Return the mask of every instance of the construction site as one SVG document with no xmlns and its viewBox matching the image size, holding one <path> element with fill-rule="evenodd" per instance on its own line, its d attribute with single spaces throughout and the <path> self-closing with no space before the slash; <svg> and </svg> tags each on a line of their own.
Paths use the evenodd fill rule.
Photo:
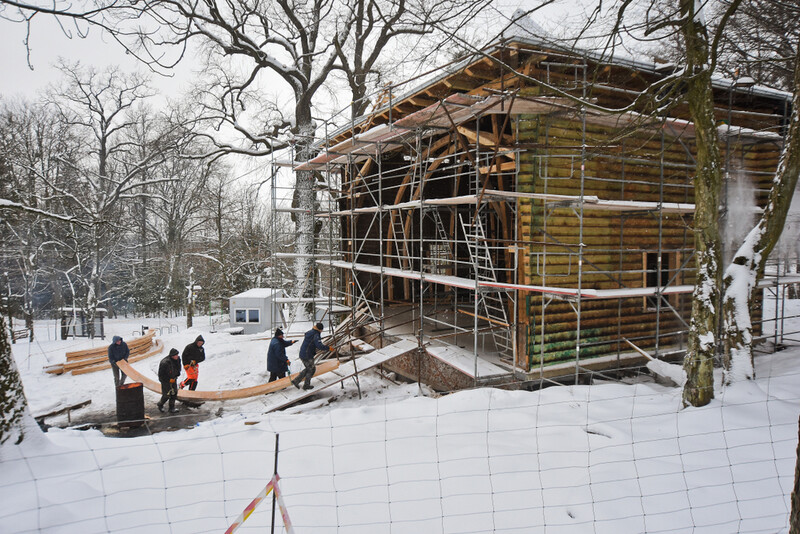
<svg viewBox="0 0 800 534">
<path fill-rule="evenodd" d="M 418 349 L 383 363 L 383 368 L 443 391 L 486 385 L 575 383 L 642 367 L 650 357 L 679 362 L 685 353 L 695 278 L 694 211 L 695 136 L 687 105 L 682 102 L 654 113 L 636 98 L 675 71 L 676 66 L 563 49 L 524 32 L 504 38 L 471 58 L 446 67 L 411 89 L 408 84 L 389 87 L 371 112 L 343 128 L 326 132 L 314 158 L 290 163 L 296 177 L 311 176 L 316 188 L 314 265 L 306 281 L 278 280 L 287 293 L 276 305 L 314 304 L 317 316 L 333 328 L 337 342 L 378 348 L 403 340 L 416 341 Z M 747 209 L 752 216 L 765 201 L 778 162 L 791 95 L 738 80 L 715 80 L 716 116 L 725 163 L 726 189 L 745 179 L 753 186 L 755 205 Z M 787 285 L 800 281 L 782 258 L 776 258 L 762 282 L 766 299 L 774 299 L 774 314 L 763 316 L 761 299 L 753 307 L 754 333 L 773 350 L 794 333 L 783 331 L 783 306 Z M 300 212 L 285 205 L 293 186 L 271 181 L 274 212 Z M 271 252 L 274 264 L 284 263 L 283 273 L 297 257 L 291 236 Z M 724 205 L 720 209 L 722 228 L 742 207 Z"/>
</svg>

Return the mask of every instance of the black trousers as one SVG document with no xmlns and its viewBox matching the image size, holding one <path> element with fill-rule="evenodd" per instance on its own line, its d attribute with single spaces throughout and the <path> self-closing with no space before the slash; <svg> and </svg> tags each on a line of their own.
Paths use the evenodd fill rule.
<svg viewBox="0 0 800 534">
<path fill-rule="evenodd" d="M 272 382 L 285 377 L 287 376 L 287 372 L 283 371 L 285 372 L 280 372 L 278 373 L 274 372 L 270 372 L 270 377 L 268 381 L 268 382 Z"/>
<path fill-rule="evenodd" d="M 127 377 L 125 373 L 121 371 L 116 362 L 109 360 L 112 370 L 114 378 L 115 387 L 119 387 L 119 386 L 123 385 Z"/>
<path fill-rule="evenodd" d="M 162 382 L 161 383 L 162 396 L 158 404 L 160 407 L 164 407 L 165 402 L 169 401 L 169 409 L 173 410 L 174 408 L 177 395 L 176 383 Z"/>
<path fill-rule="evenodd" d="M 312 377 L 313 377 L 316 370 L 316 368 L 313 357 L 306 360 L 301 360 L 305 367 L 298 375 L 294 380 L 298 385 L 301 381 L 305 380 L 305 385 L 309 385 Z"/>
<path fill-rule="evenodd" d="M 185 387 L 192 391 L 196 390 L 196 389 L 198 385 L 198 381 L 195 379 L 191 379 L 187 378 L 181 383 L 182 387 Z"/>
</svg>

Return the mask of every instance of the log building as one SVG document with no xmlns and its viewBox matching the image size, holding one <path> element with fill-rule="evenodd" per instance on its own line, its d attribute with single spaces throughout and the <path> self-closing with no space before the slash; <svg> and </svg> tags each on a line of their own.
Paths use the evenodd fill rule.
<svg viewBox="0 0 800 534">
<path fill-rule="evenodd" d="M 359 328 L 358 316 L 368 317 L 370 325 L 353 332 L 379 345 L 385 336 L 410 335 L 419 340 L 423 354 L 390 364 L 395 371 L 445 389 L 502 381 L 577 378 L 585 371 L 642 365 L 642 357 L 629 343 L 660 357 L 680 357 L 685 349 L 695 271 L 693 231 L 695 152 L 694 133 L 680 83 L 673 83 L 677 66 L 562 49 L 526 26 L 411 90 L 389 90 L 372 112 L 326 137 L 317 156 L 294 167 L 297 172 L 311 171 L 326 196 L 316 216 L 334 227 L 319 243 L 318 268 L 327 269 L 328 291 L 339 310 L 351 312 L 350 329 Z M 750 179 L 758 202 L 764 202 L 779 157 L 790 97 L 788 93 L 723 79 L 714 81 L 717 117 L 728 182 Z M 722 226 L 730 215 L 724 205 L 720 211 Z"/>
</svg>

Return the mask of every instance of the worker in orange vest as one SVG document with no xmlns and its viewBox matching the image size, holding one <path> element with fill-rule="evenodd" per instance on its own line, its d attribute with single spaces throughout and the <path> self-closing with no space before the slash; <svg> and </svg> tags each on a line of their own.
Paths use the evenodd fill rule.
<svg viewBox="0 0 800 534">
<path fill-rule="evenodd" d="M 180 385 L 181 390 L 186 387 L 190 390 L 196 390 L 198 382 L 199 370 L 199 364 L 205 360 L 205 354 L 203 346 L 204 342 L 204 338 L 200 335 L 194 341 L 185 347 L 182 354 L 182 361 L 187 377 Z"/>
</svg>

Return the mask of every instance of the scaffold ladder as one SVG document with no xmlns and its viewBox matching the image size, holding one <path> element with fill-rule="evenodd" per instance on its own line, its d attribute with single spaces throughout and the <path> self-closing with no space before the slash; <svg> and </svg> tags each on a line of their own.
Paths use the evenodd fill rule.
<svg viewBox="0 0 800 534">
<path fill-rule="evenodd" d="M 499 352 L 508 354 L 513 352 L 511 331 L 502 291 L 486 289 L 478 293 L 479 309 L 483 311 L 484 318 L 494 326 L 491 330 L 495 344 Z M 476 217 L 474 226 L 464 222 L 463 214 L 458 216 L 465 237 L 476 278 L 480 281 L 498 282 L 488 245 L 486 241 L 483 222 L 480 217 Z"/>
<path fill-rule="evenodd" d="M 434 223 L 436 232 L 436 239 L 432 242 L 428 243 L 428 253 L 426 259 L 428 264 L 427 268 L 428 272 L 442 274 L 446 274 L 448 268 L 453 262 L 453 255 L 448 234 L 438 209 L 434 208 L 428 211 Z"/>
<path fill-rule="evenodd" d="M 400 267 L 406 269 L 410 266 L 409 260 L 410 256 L 405 232 L 405 228 L 402 219 L 402 213 L 399 211 L 392 211 L 390 216 L 392 223 L 394 241 Z"/>
</svg>

